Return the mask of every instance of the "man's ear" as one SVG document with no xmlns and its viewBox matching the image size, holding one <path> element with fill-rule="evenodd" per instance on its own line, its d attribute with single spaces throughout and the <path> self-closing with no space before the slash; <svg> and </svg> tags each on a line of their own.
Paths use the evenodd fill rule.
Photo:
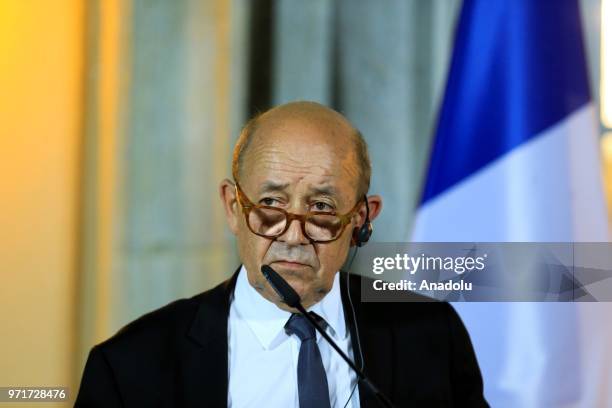
<svg viewBox="0 0 612 408">
<path fill-rule="evenodd" d="M 369 220 L 371 221 L 375 219 L 380 213 L 382 209 L 382 198 L 377 195 L 367 196 L 368 207 L 369 211 Z M 367 211 L 364 204 L 360 209 L 357 214 L 358 218 L 357 224 L 354 228 L 352 233 L 350 247 L 356 245 L 356 234 L 359 228 L 365 223 Z"/>
<path fill-rule="evenodd" d="M 221 198 L 229 228 L 236 235 L 238 231 L 239 222 L 239 218 L 241 214 L 241 209 L 237 200 L 235 184 L 228 179 L 224 179 L 220 184 L 219 189 L 220 198 Z"/>
<path fill-rule="evenodd" d="M 369 220 L 371 221 L 375 219 L 380 213 L 382 209 L 382 198 L 378 195 L 367 196 L 367 200 L 369 209 Z M 364 205 L 363 212 L 363 219 L 365 222 L 365 215 L 366 211 Z"/>
</svg>

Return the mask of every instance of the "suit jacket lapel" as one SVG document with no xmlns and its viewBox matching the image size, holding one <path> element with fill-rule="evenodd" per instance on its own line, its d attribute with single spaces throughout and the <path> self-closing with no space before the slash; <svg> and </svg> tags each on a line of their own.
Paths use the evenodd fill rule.
<svg viewBox="0 0 612 408">
<path fill-rule="evenodd" d="M 365 364 L 364 371 L 366 375 L 379 389 L 383 393 L 393 401 L 393 356 L 395 352 L 392 331 L 387 327 L 377 325 L 376 320 L 378 316 L 370 311 L 376 307 L 364 308 L 361 302 L 361 276 L 351 275 L 349 280 L 352 301 L 355 311 L 359 334 L 359 342 L 357 338 L 357 332 L 354 322 L 346 288 L 347 273 L 341 271 L 341 292 L 345 318 L 350 331 L 354 358 L 357 366 L 361 367 L 361 359 L 359 353 L 359 343 L 360 343 Z M 361 407 L 379 407 L 380 404 L 375 397 L 359 383 L 359 394 Z"/>
<path fill-rule="evenodd" d="M 240 267 L 231 278 L 203 295 L 200 305 L 192 325 L 187 335 L 187 344 L 180 359 L 179 377 L 176 381 L 183 393 L 179 397 L 182 401 L 181 406 L 206 407 L 210 406 L 219 407 L 227 407 L 228 389 L 228 345 L 227 332 L 230 303 L 230 297 L 233 292 Z"/>
</svg>

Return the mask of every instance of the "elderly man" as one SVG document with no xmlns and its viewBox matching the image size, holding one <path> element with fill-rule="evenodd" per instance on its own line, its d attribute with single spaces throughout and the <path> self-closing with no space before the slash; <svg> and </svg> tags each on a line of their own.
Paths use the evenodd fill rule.
<svg viewBox="0 0 612 408">
<path fill-rule="evenodd" d="M 297 102 L 279 106 L 251 120 L 244 128 L 235 147 L 232 166 L 233 180 L 222 180 L 219 189 L 229 227 L 236 237 L 242 264 L 229 280 L 195 297 L 174 302 L 129 324 L 112 338 L 93 348 L 88 359 L 76 404 L 84 406 L 304 407 L 378 407 L 378 402 L 350 368 L 302 315 L 285 304 L 261 273 L 261 265 L 269 265 L 296 291 L 305 307 L 344 353 L 348 355 L 395 405 L 417 407 L 486 406 L 480 372 L 466 330 L 450 305 L 440 302 L 396 303 L 359 303 L 360 278 L 339 271 L 353 245 L 362 245 L 369 238 L 370 224 L 381 211 L 382 199 L 375 195 L 367 196 L 371 170 L 366 146 L 358 131 L 340 114 L 317 103 Z"/>
</svg>

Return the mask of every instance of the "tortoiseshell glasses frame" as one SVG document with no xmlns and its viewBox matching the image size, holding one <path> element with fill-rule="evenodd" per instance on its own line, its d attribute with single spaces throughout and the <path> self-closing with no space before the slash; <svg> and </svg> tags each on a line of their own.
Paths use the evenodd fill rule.
<svg viewBox="0 0 612 408">
<path fill-rule="evenodd" d="M 237 181 L 235 187 L 237 200 L 242 209 L 246 223 L 250 231 L 259 236 L 267 238 L 276 238 L 282 235 L 287 231 L 294 220 L 299 220 L 303 235 L 313 243 L 326 243 L 336 241 L 341 235 L 366 198 L 365 194 L 363 200 L 359 200 L 351 210 L 344 214 L 338 214 L 334 211 L 310 211 L 304 214 L 297 214 L 291 213 L 281 208 L 253 203 L 242 190 Z"/>
</svg>

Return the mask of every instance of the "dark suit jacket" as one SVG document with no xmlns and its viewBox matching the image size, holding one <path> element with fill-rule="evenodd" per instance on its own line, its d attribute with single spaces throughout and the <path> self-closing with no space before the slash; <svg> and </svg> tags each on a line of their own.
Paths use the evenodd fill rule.
<svg viewBox="0 0 612 408">
<path fill-rule="evenodd" d="M 91 349 L 84 371 L 76 405 L 84 407 L 226 407 L 228 392 L 228 350 L 227 333 L 230 299 L 237 278 L 237 271 L 233 277 L 214 288 L 191 298 L 179 300 L 143 316 L 122 329 L 115 336 Z M 352 275 L 350 279 L 351 295 L 355 309 L 365 364 L 365 373 L 397 407 L 486 407 L 481 376 L 469 337 L 459 317 L 449 304 L 441 302 L 396 303 L 360 303 L 360 277 Z M 348 304 L 344 272 L 341 272 L 341 296 L 353 345 L 353 350 L 357 350 L 355 329 Z M 360 384 L 359 395 L 362 407 L 379 407 L 377 401 Z M 360 356 L 355 352 L 358 365 Z"/>
</svg>

